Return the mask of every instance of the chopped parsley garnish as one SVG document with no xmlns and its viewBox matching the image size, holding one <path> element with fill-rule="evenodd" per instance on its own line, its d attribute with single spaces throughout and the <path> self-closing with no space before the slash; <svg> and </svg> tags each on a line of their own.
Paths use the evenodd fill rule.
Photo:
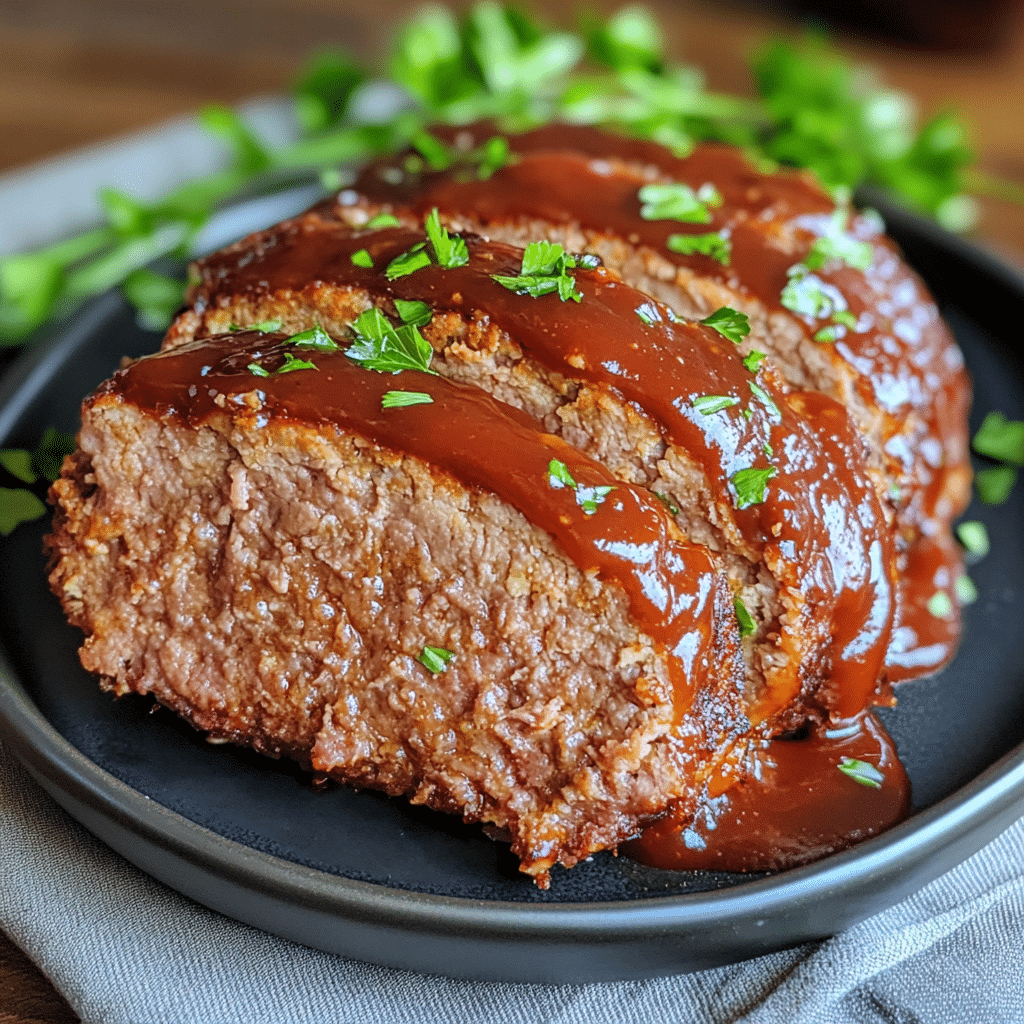
<svg viewBox="0 0 1024 1024">
<path fill-rule="evenodd" d="M 638 196 L 642 204 L 641 215 L 645 220 L 673 220 L 690 223 L 709 223 L 712 218 L 710 209 L 722 205 L 722 197 L 711 183 L 704 184 L 696 191 L 686 184 L 678 183 L 651 183 L 640 188 Z"/>
<path fill-rule="evenodd" d="M 426 250 L 426 241 L 413 245 L 410 249 L 396 257 L 390 262 L 385 270 L 385 275 L 390 282 L 410 274 L 431 264 L 431 259 Z"/>
<path fill-rule="evenodd" d="M 979 596 L 976 586 L 971 578 L 965 574 L 961 574 L 957 579 L 955 585 L 956 595 L 959 603 L 963 606 L 971 604 L 977 601 Z"/>
<path fill-rule="evenodd" d="M 780 301 L 784 307 L 799 315 L 820 319 L 828 318 L 836 312 L 836 306 L 832 297 L 823 290 L 823 282 L 810 272 L 806 265 L 799 263 L 788 269 L 789 280 L 782 292 Z"/>
<path fill-rule="evenodd" d="M 426 130 L 421 130 L 411 140 L 412 146 L 421 154 L 431 171 L 442 171 L 447 169 L 452 165 L 454 157 L 447 145 Z"/>
<path fill-rule="evenodd" d="M 674 503 L 665 495 L 659 492 L 652 491 L 653 496 L 655 497 L 665 505 L 673 516 L 679 515 L 680 511 L 679 507 Z"/>
<path fill-rule="evenodd" d="M 261 333 L 272 333 L 280 331 L 283 322 L 279 319 L 268 319 L 257 323 L 247 327 L 241 326 L 233 322 L 229 323 L 229 331 L 233 333 L 244 331 L 253 331 Z"/>
<path fill-rule="evenodd" d="M 540 241 L 527 244 L 522 258 L 521 271 L 519 276 L 490 275 L 497 283 L 517 294 L 530 296 L 536 298 L 546 294 L 557 293 L 562 302 L 572 299 L 577 302 L 582 301 L 582 294 L 576 287 L 575 281 L 568 271 L 577 267 L 591 269 L 599 263 L 597 257 L 587 255 L 576 257 L 566 253 L 560 244 L 546 241 Z"/>
<path fill-rule="evenodd" d="M 12 488 L 0 487 L 0 534 L 7 537 L 20 523 L 33 521 L 45 515 L 47 506 L 32 492 L 22 488 Z"/>
<path fill-rule="evenodd" d="M 380 212 L 368 221 L 364 227 L 368 230 L 373 230 L 401 226 L 401 223 L 395 215 L 389 212 Z"/>
<path fill-rule="evenodd" d="M 422 392 L 413 392 L 394 390 L 386 392 L 382 397 L 381 404 L 383 409 L 401 408 L 424 404 L 433 404 L 433 399 L 430 394 Z"/>
<path fill-rule="evenodd" d="M 752 467 L 738 471 L 730 479 L 736 494 L 736 507 L 741 510 L 756 504 L 762 504 L 766 497 L 768 481 L 777 475 L 777 469 L 773 466 L 763 468 Z"/>
<path fill-rule="evenodd" d="M 351 261 L 354 265 L 366 268 L 373 268 L 373 262 L 372 257 L 365 248 L 356 252 L 351 255 Z"/>
<path fill-rule="evenodd" d="M 40 477 L 45 481 L 52 482 L 59 476 L 64 457 L 74 451 L 76 446 L 74 435 L 58 431 L 50 426 L 45 432 L 36 449 L 31 452 L 24 449 L 0 449 L 0 466 L 18 480 L 27 484 L 35 484 Z M 0 487 L 0 534 L 7 536 L 21 523 L 32 521 L 45 515 L 47 510 L 45 505 L 36 494 L 24 488 Z"/>
<path fill-rule="evenodd" d="M 741 638 L 745 638 L 755 634 L 757 628 L 756 623 L 738 594 L 734 596 L 734 607 Z"/>
<path fill-rule="evenodd" d="M 574 489 L 577 504 L 581 507 L 585 514 L 591 515 L 596 513 L 598 507 L 615 488 L 611 486 L 589 486 L 577 483 L 572 476 L 564 462 L 553 458 L 549 463 L 548 470 L 548 481 L 550 486 L 556 489 L 567 487 Z"/>
<path fill-rule="evenodd" d="M 754 349 L 743 358 L 743 365 L 752 373 L 757 373 L 761 365 L 766 357 L 766 353 Z"/>
<path fill-rule="evenodd" d="M 405 324 L 418 327 L 426 325 L 431 319 L 433 315 L 433 311 L 427 303 L 415 300 L 406 300 L 395 298 L 394 303 L 399 316 Z"/>
<path fill-rule="evenodd" d="M 981 521 L 963 521 L 956 528 L 956 533 L 959 540 L 968 554 L 976 560 L 982 558 L 990 552 L 990 542 L 987 529 Z"/>
<path fill-rule="evenodd" d="M 733 396 L 711 395 L 702 395 L 693 399 L 690 405 L 703 415 L 711 415 L 739 403 L 741 399 Z"/>
<path fill-rule="evenodd" d="M 479 180 L 487 180 L 498 170 L 510 162 L 512 156 L 509 145 L 508 139 L 502 136 L 493 136 L 484 142 L 474 154 L 478 159 L 477 176 Z"/>
<path fill-rule="evenodd" d="M 729 307 L 722 307 L 699 322 L 704 325 L 710 327 L 735 344 L 740 344 L 743 338 L 750 334 L 750 328 L 748 316 Z"/>
<path fill-rule="evenodd" d="M 859 784 L 869 788 L 880 789 L 884 781 L 884 776 L 877 767 L 865 761 L 847 757 L 843 757 L 837 766 L 840 771 Z"/>
<path fill-rule="evenodd" d="M 453 652 L 444 648 L 425 645 L 416 660 L 434 675 L 445 671 L 449 663 L 455 656 Z"/>
<path fill-rule="evenodd" d="M 777 405 L 763 388 L 753 381 L 748 381 L 748 386 L 752 394 L 764 405 L 772 419 L 776 422 L 782 422 L 782 415 Z"/>
<path fill-rule="evenodd" d="M 999 411 L 988 413 L 974 437 L 972 444 L 976 453 L 1019 467 L 1024 466 L 1024 422 L 1009 420 Z"/>
<path fill-rule="evenodd" d="M 438 211 L 435 207 L 426 218 L 425 227 L 438 264 L 445 269 L 453 269 L 467 264 L 469 259 L 468 250 L 464 240 L 456 236 L 450 236 L 446 228 L 441 225 Z"/>
<path fill-rule="evenodd" d="M 845 230 L 845 224 L 848 214 L 847 209 L 839 208 L 833 213 L 827 233 L 814 241 L 803 263 L 810 270 L 818 270 L 831 261 L 839 262 L 855 269 L 866 271 L 871 267 L 873 260 L 873 250 L 869 243 L 856 239 Z"/>
<path fill-rule="evenodd" d="M 1017 470 L 1012 466 L 1004 465 L 980 469 L 975 475 L 975 487 L 978 497 L 983 503 L 993 505 L 1001 504 L 1007 500 L 1015 484 L 1017 477 Z"/>
<path fill-rule="evenodd" d="M 422 336 L 414 324 L 405 324 L 396 328 L 374 307 L 361 314 L 351 326 L 357 341 L 345 352 L 348 357 L 369 369 L 395 373 L 403 370 L 410 369 L 433 373 L 429 366 L 433 353 L 431 346 Z"/>
<path fill-rule="evenodd" d="M 652 326 L 656 323 L 661 322 L 662 318 L 656 306 L 651 302 L 647 302 L 642 304 L 635 309 L 637 315 L 647 326 Z"/>
<path fill-rule="evenodd" d="M 341 346 L 318 324 L 312 328 L 294 335 L 287 339 L 288 343 L 297 347 L 314 349 L 318 351 L 330 352 L 340 350 Z"/>
<path fill-rule="evenodd" d="M 832 313 L 832 323 L 822 328 L 814 334 L 814 340 L 823 343 L 833 343 L 845 335 L 846 330 L 854 330 L 857 325 L 857 317 L 847 310 L 837 310 Z"/>
<path fill-rule="evenodd" d="M 688 235 L 675 233 L 669 236 L 665 244 L 669 250 L 684 255 L 698 254 L 707 256 L 725 266 L 729 265 L 731 257 L 731 240 L 718 232 Z"/>
<path fill-rule="evenodd" d="M 1 449 L 0 454 L 0 465 L 9 473 L 20 481 L 31 484 L 37 480 L 37 474 L 32 464 L 32 454 L 24 449 Z"/>
<path fill-rule="evenodd" d="M 248 365 L 248 370 L 255 375 L 265 377 L 303 370 L 317 370 L 316 365 L 311 361 L 299 359 L 293 353 L 285 353 L 284 361 L 280 367 L 273 371 L 268 371 L 259 363 L 253 362 Z"/>
<path fill-rule="evenodd" d="M 937 618 L 951 618 L 953 611 L 953 604 L 948 594 L 943 591 L 935 591 L 928 600 L 926 606 L 930 614 Z"/>
</svg>

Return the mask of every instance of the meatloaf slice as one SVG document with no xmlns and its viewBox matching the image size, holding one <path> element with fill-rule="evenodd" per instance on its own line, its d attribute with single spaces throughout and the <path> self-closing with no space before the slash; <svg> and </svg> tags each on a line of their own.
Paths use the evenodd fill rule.
<svg viewBox="0 0 1024 1024">
<path fill-rule="evenodd" d="M 343 338 L 360 312 L 375 302 L 392 313 L 394 301 L 424 301 L 435 312 L 424 333 L 440 357 L 432 365 L 441 374 L 473 384 L 543 420 L 545 428 L 607 465 L 616 476 L 651 490 L 667 501 L 686 537 L 719 553 L 755 628 L 747 643 L 747 713 L 778 731 L 796 727 L 807 718 L 856 715 L 872 698 L 882 669 L 894 608 L 895 550 L 879 488 L 866 461 L 866 446 L 842 406 L 816 393 L 787 391 L 768 367 L 750 369 L 734 344 L 706 325 L 686 324 L 603 268 L 575 273 L 580 303 L 516 296 L 492 278 L 517 272 L 523 250 L 467 238 L 468 264 L 451 270 L 431 265 L 389 281 L 383 269 L 422 240 L 422 235 L 394 228 L 357 233 L 313 213 L 248 239 L 200 263 L 193 307 L 171 330 L 166 344 L 177 345 L 193 331 L 217 332 L 274 318 L 293 331 L 319 324 Z M 736 481 L 762 473 L 763 493 L 742 498 Z M 360 268 L 351 258 L 362 249 L 373 266 Z M 726 403 L 712 414 L 703 401 Z"/>
<path fill-rule="evenodd" d="M 49 544 L 54 563 L 51 581 L 71 621 L 87 633 L 81 661 L 116 693 L 149 693 L 214 737 L 293 757 L 316 771 L 507 829 L 524 870 L 545 886 L 550 870 L 627 839 L 676 800 L 695 805 L 711 774 L 730 773 L 752 735 L 742 708 L 739 641 L 732 596 L 718 557 L 683 540 L 663 504 L 549 434 L 533 419 L 471 388 L 423 373 L 381 374 L 356 366 L 338 351 L 316 352 L 314 367 L 277 373 L 291 350 L 282 337 L 244 331 L 196 342 L 123 368 L 85 403 L 77 453 L 53 488 L 59 512 Z M 383 395 L 396 387 L 431 396 L 430 404 L 382 410 Z M 594 511 L 580 504 L 580 494 L 550 478 L 552 459 L 595 495 Z"/>
</svg>

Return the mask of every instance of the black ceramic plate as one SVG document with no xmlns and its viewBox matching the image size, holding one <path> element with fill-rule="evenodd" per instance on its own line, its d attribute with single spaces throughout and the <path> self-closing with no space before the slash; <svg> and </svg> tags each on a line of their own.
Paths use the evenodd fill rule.
<svg viewBox="0 0 1024 1024">
<path fill-rule="evenodd" d="M 817 864 L 766 878 L 656 872 L 604 853 L 568 872 L 556 869 L 550 890 L 542 893 L 520 874 L 506 848 L 457 820 L 367 792 L 314 789 L 301 772 L 245 751 L 211 745 L 165 710 L 151 715 L 151 701 L 134 697 L 115 702 L 77 664 L 79 633 L 67 626 L 45 583 L 41 524 L 23 526 L 2 544 L 0 718 L 4 739 L 55 799 L 103 840 L 146 871 L 211 908 L 293 940 L 381 964 L 473 978 L 566 982 L 641 977 L 713 966 L 833 933 L 891 905 L 977 850 L 1024 812 L 1024 667 L 1021 663 L 1024 485 L 1003 506 L 968 511 L 988 525 L 995 552 L 972 570 L 981 598 L 967 611 L 964 643 L 955 663 L 939 676 L 900 688 L 898 710 L 883 713 L 913 782 L 915 814 L 890 832 Z M 975 384 L 975 424 L 991 408 L 1024 419 L 1024 383 L 1019 344 L 1024 282 L 1003 266 L 934 227 L 892 214 L 889 226 L 937 296 L 963 347 Z M 11 369 L 0 396 L 0 445 L 30 446 L 47 425 L 74 430 L 80 398 L 115 368 L 120 358 L 154 349 L 160 339 L 139 330 L 119 298 L 103 297 Z M 234 211 L 233 233 L 274 220 L 283 212 L 264 201 Z"/>
</svg>

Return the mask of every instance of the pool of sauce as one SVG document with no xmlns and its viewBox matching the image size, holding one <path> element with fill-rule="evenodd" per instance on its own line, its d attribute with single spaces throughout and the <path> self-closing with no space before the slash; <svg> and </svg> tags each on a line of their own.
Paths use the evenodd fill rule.
<svg viewBox="0 0 1024 1024">
<path fill-rule="evenodd" d="M 730 872 L 755 872 L 783 870 L 820 859 L 881 832 L 905 818 L 910 808 L 910 784 L 889 736 L 875 716 L 865 714 L 851 722 L 818 727 L 803 739 L 776 739 L 750 755 L 755 764 L 742 781 L 706 799 L 696 819 L 677 820 L 671 813 L 637 838 L 619 847 L 621 852 L 632 859 L 661 869 Z M 844 758 L 865 762 L 877 769 L 883 778 L 877 789 L 849 778 L 839 767 Z"/>
</svg>

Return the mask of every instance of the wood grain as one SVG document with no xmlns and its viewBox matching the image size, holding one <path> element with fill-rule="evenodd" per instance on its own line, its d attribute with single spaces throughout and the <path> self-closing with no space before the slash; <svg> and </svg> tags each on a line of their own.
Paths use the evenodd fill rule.
<svg viewBox="0 0 1024 1024">
<path fill-rule="evenodd" d="M 355 0 L 342 4 L 321 0 L 92 0 L 0 0 L 0 171 L 184 114 L 208 102 L 230 103 L 256 95 L 285 91 L 304 56 L 327 44 L 341 46 L 360 60 L 381 60 L 393 25 L 419 6 L 418 0 L 390 0 L 384 20 L 380 3 Z M 1024 185 L 1024 7 L 1018 5 L 997 49 L 986 54 L 948 56 L 889 47 L 843 35 L 841 45 L 852 56 L 878 68 L 884 80 L 913 94 L 925 116 L 947 107 L 959 108 L 973 127 L 980 168 Z M 749 93 L 746 57 L 769 32 L 794 29 L 744 4 L 656 2 L 649 3 L 666 27 L 673 56 L 705 67 L 710 88 Z M 25 956 L 0 933 L 0 1024 L 65 1024 L 76 1019 L 70 1008 Z M 978 236 L 1024 266 L 1024 208 L 994 199 L 984 199 Z M 552 21 L 571 24 L 576 0 L 553 0 L 543 6 Z M 606 1 L 589 5 L 606 11 L 616 6 Z"/>
</svg>

